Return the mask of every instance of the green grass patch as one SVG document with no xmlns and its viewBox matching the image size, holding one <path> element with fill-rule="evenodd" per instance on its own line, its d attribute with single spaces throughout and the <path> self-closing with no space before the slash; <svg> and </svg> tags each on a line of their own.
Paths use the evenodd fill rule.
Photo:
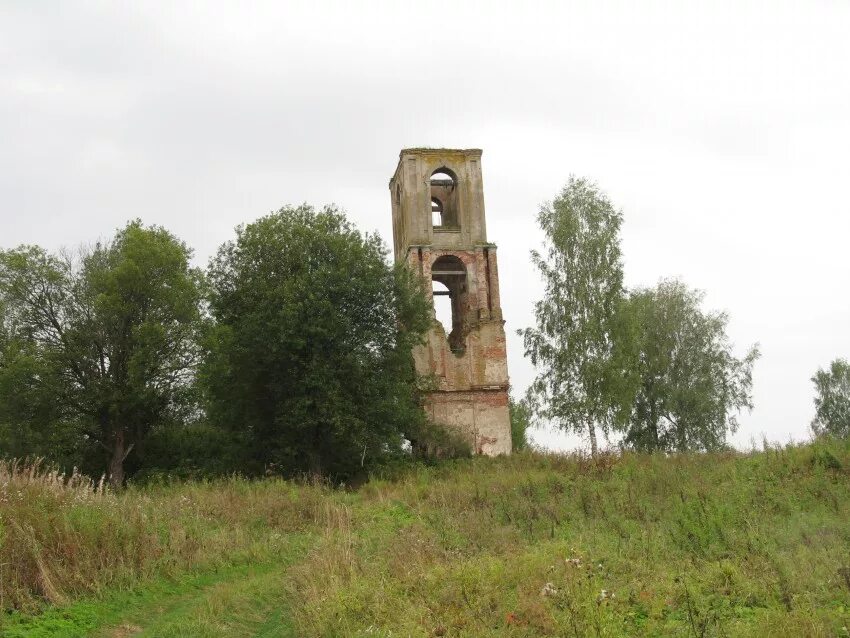
<svg viewBox="0 0 850 638">
<path fill-rule="evenodd" d="M 605 455 L 598 459 L 527 452 L 508 458 L 457 460 L 431 467 L 413 467 L 389 480 L 373 480 L 354 493 L 272 480 L 174 484 L 79 500 L 36 494 L 52 507 L 14 506 L 29 518 L 13 519 L 7 510 L 0 511 L 3 534 L 0 538 L 0 558 L 8 565 L 11 550 L 28 557 L 32 571 L 18 570 L 18 581 L 4 580 L 4 605 L 17 609 L 3 627 L 7 636 L 528 636 L 849 636 L 850 618 L 850 443 L 834 441 L 751 452 L 702 455 Z M 95 564 L 90 544 L 108 545 L 105 559 Z M 20 590 L 8 596 L 10 581 Z"/>
<path fill-rule="evenodd" d="M 289 604 L 285 597 L 286 568 L 308 547 L 310 539 L 303 535 L 292 535 L 287 538 L 286 549 L 269 562 L 233 565 L 199 573 L 187 573 L 175 578 L 162 578 L 128 590 L 85 599 L 68 605 L 51 607 L 39 615 L 10 614 L 6 616 L 2 635 L 7 638 L 76 638 L 95 635 L 110 636 L 129 635 L 166 637 L 173 636 L 255 636 L 273 631 L 275 636 L 292 635 Z"/>
</svg>

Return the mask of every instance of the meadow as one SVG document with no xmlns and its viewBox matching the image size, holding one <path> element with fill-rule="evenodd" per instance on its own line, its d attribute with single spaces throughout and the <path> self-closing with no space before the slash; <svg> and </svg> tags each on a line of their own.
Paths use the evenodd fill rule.
<svg viewBox="0 0 850 638">
<path fill-rule="evenodd" d="M 0 464 L 0 601 L 3 636 L 512 636 L 847 636 L 850 625 L 850 442 L 835 440 L 741 452 L 671 455 L 603 454 L 596 458 L 526 451 L 503 459 L 476 458 L 389 470 L 354 490 L 314 482 L 240 478 L 134 485 L 116 493 L 81 476 L 64 477 L 36 463 Z"/>
</svg>

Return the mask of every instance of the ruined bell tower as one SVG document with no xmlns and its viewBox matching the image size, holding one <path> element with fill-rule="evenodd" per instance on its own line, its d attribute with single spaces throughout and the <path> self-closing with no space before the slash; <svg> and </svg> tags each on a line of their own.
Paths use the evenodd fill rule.
<svg viewBox="0 0 850 638">
<path fill-rule="evenodd" d="M 480 149 L 443 149 L 414 148 L 401 150 L 398 165 L 389 185 L 392 204 L 395 261 L 403 261 L 421 277 L 434 307 L 441 303 L 451 329 L 447 331 L 436 317 L 424 343 L 413 351 L 416 368 L 427 389 L 424 408 L 433 421 L 458 430 L 470 441 L 475 452 L 488 455 L 509 454 L 511 450 L 506 343 L 500 299 L 495 245 L 488 242 L 486 233 Z"/>
</svg>

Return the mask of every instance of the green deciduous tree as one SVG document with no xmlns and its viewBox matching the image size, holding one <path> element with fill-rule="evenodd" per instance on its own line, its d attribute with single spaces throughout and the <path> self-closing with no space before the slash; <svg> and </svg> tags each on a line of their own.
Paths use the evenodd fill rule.
<svg viewBox="0 0 850 638">
<path fill-rule="evenodd" d="M 626 380 L 616 359 L 613 336 L 616 326 L 618 308 L 623 298 L 623 275 L 619 238 L 622 217 L 605 195 L 590 180 L 571 177 L 567 185 L 555 200 L 542 206 L 538 215 L 538 222 L 544 234 L 544 252 L 532 251 L 532 260 L 541 272 L 545 287 L 544 298 L 535 304 L 536 327 L 518 331 L 524 338 L 525 353 L 539 371 L 528 392 L 529 404 L 536 416 L 552 421 L 561 428 L 585 433 L 589 436 L 592 453 L 597 453 L 596 426 L 607 433 L 615 423 Z"/>
<path fill-rule="evenodd" d="M 530 426 L 530 412 L 526 400 L 516 400 L 511 397 L 509 400 L 509 411 L 511 430 L 512 450 L 515 452 L 525 449 L 528 445 L 527 432 Z"/>
<path fill-rule="evenodd" d="M 700 309 L 704 294 L 674 280 L 661 281 L 657 287 L 632 292 L 621 316 L 628 336 L 620 346 L 628 353 L 622 360 L 632 360 L 630 367 L 639 378 L 624 444 L 642 450 L 714 450 L 725 445 L 727 433 L 737 430 L 736 412 L 752 408 L 752 367 L 759 354 L 758 347 L 754 345 L 742 359 L 734 357 L 726 332 L 729 316 L 720 312 L 705 312 Z"/>
<path fill-rule="evenodd" d="M 831 362 L 828 370 L 819 369 L 811 379 L 815 386 L 816 393 L 815 400 L 816 415 L 812 422 L 812 428 L 816 434 L 829 434 L 841 437 L 850 437 L 850 364 L 847 360 L 839 358 Z"/>
<path fill-rule="evenodd" d="M 37 406 L 53 406 L 49 417 L 54 431 L 71 422 L 77 430 L 80 445 L 95 445 L 106 451 L 105 466 L 114 487 L 124 481 L 124 462 L 134 447 L 140 444 L 153 426 L 177 418 L 189 404 L 193 371 L 199 350 L 197 344 L 202 286 L 202 274 L 189 266 L 190 249 L 162 227 L 145 228 L 136 220 L 118 232 L 110 241 L 97 244 L 78 258 L 50 254 L 38 247 L 24 247 L 0 253 L 0 289 L 7 335 L 14 333 L 14 344 L 4 350 L 7 386 L 0 388 L 7 402 L 21 392 L 38 398 Z"/>
<path fill-rule="evenodd" d="M 305 205 L 285 208 L 237 230 L 237 239 L 222 246 L 210 264 L 211 310 L 217 324 L 209 336 L 204 378 L 212 416 L 217 423 L 248 432 L 256 458 L 287 473 L 310 472 L 342 478 L 393 451 L 401 450 L 404 432 L 423 417 L 415 395 L 415 379 L 410 351 L 431 324 L 430 308 L 416 280 L 404 267 L 388 265 L 386 248 L 378 236 L 358 233 L 335 206 L 320 210 Z"/>
<path fill-rule="evenodd" d="M 73 464 L 79 458 L 69 458 L 67 454 L 75 447 L 71 424 L 63 418 L 66 412 L 51 391 L 59 381 L 41 353 L 38 344 L 18 333 L 18 327 L 13 322 L 11 316 L 0 299 L 0 456 L 15 457 L 42 456 L 58 462 L 69 461 Z"/>
</svg>

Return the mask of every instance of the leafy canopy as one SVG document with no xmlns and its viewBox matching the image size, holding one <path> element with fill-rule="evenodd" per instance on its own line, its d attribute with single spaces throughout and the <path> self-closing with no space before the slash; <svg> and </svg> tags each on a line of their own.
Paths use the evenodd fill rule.
<svg viewBox="0 0 850 638">
<path fill-rule="evenodd" d="M 511 430 L 512 450 L 515 452 L 528 448 L 528 431 L 530 424 L 530 417 L 528 405 L 524 399 L 516 400 L 511 397 L 509 400 L 509 411 Z"/>
<path fill-rule="evenodd" d="M 66 412 L 50 390 L 59 380 L 53 377 L 54 371 L 45 360 L 38 344 L 21 331 L 7 305 L 0 298 L 0 455 L 21 458 L 29 456 L 49 457 L 54 461 L 67 465 L 79 464 L 79 459 L 72 454 L 75 447 L 73 428 L 64 418 Z"/>
<path fill-rule="evenodd" d="M 850 437 L 850 364 L 847 360 L 839 358 L 831 362 L 827 370 L 819 369 L 811 379 L 815 386 L 816 393 L 815 400 L 816 415 L 812 422 L 812 428 L 816 434 L 829 434 L 841 437 Z"/>
<path fill-rule="evenodd" d="M 622 345 L 628 352 L 639 383 L 635 393 L 625 439 L 626 445 L 643 450 L 715 450 L 724 446 L 727 433 L 737 430 L 737 410 L 752 409 L 752 367 L 759 354 L 758 346 L 753 346 L 742 360 L 734 357 L 726 332 L 729 317 L 724 313 L 703 312 L 700 308 L 704 295 L 699 291 L 689 289 L 679 280 L 667 280 L 659 283 L 656 288 L 632 291 L 621 320 L 628 325 L 626 332 L 631 338 Z"/>
<path fill-rule="evenodd" d="M 599 424 L 606 433 L 613 424 L 621 397 L 623 381 L 615 357 L 613 337 L 618 309 L 623 297 L 623 272 L 619 239 L 622 216 L 596 185 L 584 178 L 573 177 L 555 200 L 542 206 L 537 220 L 544 234 L 544 250 L 531 252 L 533 262 L 541 272 L 545 288 L 544 297 L 535 304 L 536 327 L 517 331 L 524 339 L 525 354 L 540 371 L 529 389 L 528 401 L 536 416 L 554 421 L 559 427 L 584 432 L 590 436 L 592 451 L 596 452 L 595 426 Z"/>
<path fill-rule="evenodd" d="M 551 420 L 559 427 L 589 434 L 593 454 L 597 451 L 595 429 L 598 425 L 606 436 L 613 431 L 623 432 L 625 445 L 644 450 L 681 450 L 716 449 L 724 445 L 727 433 L 737 428 L 736 412 L 744 408 L 752 409 L 752 366 L 760 354 L 756 345 L 741 360 L 735 357 L 726 334 L 728 315 L 701 311 L 702 294 L 677 281 L 662 281 L 655 289 L 624 290 L 619 235 L 623 217 L 602 192 L 589 180 L 572 177 L 555 201 L 542 207 L 537 218 L 545 238 L 543 254 L 533 251 L 531 257 L 543 276 L 544 298 L 535 304 L 536 327 L 522 330 L 526 354 L 539 371 L 528 391 L 528 404 L 536 417 Z"/>
<path fill-rule="evenodd" d="M 212 418 L 220 424 L 248 432 L 256 459 L 291 473 L 306 471 L 344 477 L 402 447 L 404 433 L 423 417 L 414 393 L 414 374 L 410 351 L 429 327 L 430 310 L 417 282 L 405 268 L 387 264 L 387 249 L 377 235 L 359 233 L 335 206 L 316 209 L 306 205 L 284 208 L 237 230 L 237 239 L 222 245 L 209 267 L 212 290 L 210 307 L 217 324 L 208 337 L 208 356 L 203 376 Z"/>
<path fill-rule="evenodd" d="M 79 258 L 51 254 L 39 247 L 26 246 L 0 253 L 0 297 L 3 309 L 4 338 L 0 384 L 5 397 L 32 397 L 32 410 L 21 410 L 19 426 L 43 417 L 55 435 L 72 427 L 74 444 L 87 453 L 92 469 L 107 470 L 114 486 L 123 483 L 125 459 L 141 443 L 154 425 L 171 422 L 190 406 L 190 387 L 198 352 L 196 341 L 202 285 L 201 273 L 189 266 L 190 249 L 162 227 L 143 227 L 140 221 L 132 221 L 108 241 L 83 252 Z"/>
</svg>

